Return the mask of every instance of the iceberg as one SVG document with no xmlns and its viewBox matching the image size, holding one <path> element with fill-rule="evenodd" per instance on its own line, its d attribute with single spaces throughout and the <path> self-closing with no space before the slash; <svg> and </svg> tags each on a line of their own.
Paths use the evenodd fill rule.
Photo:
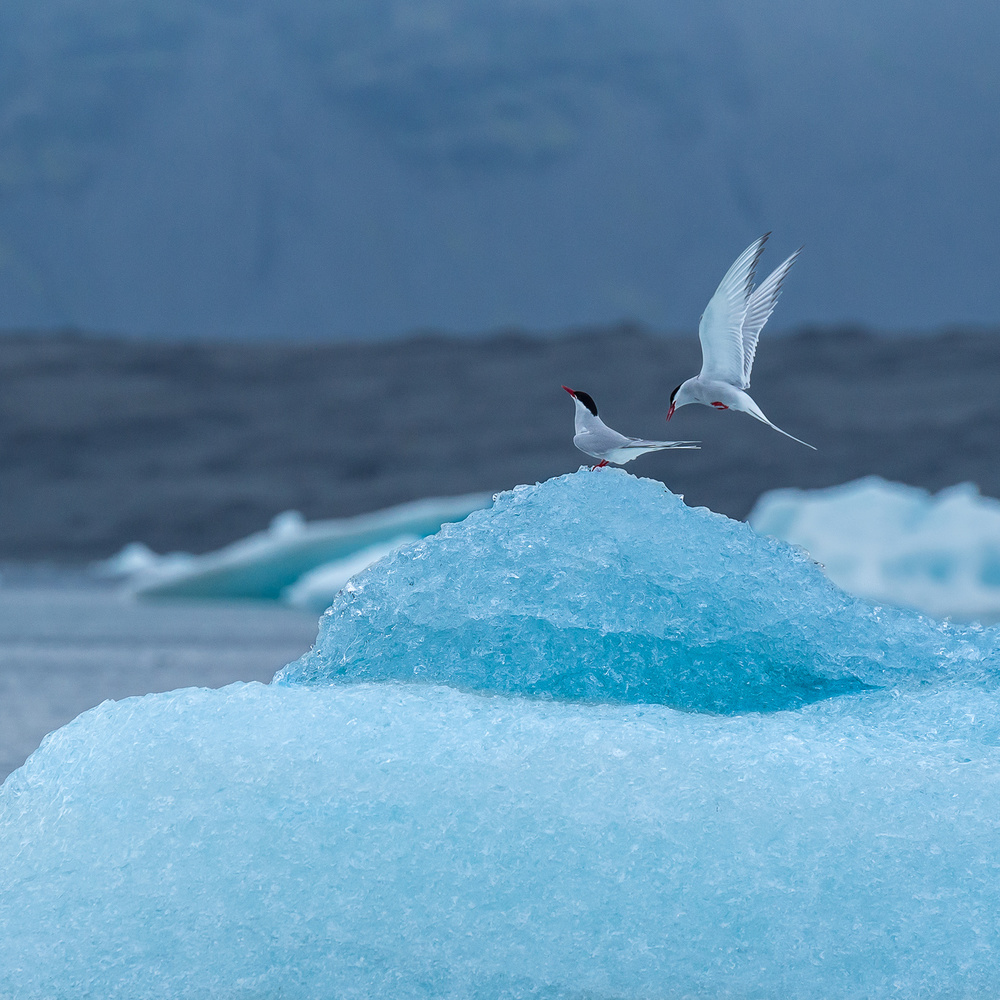
<svg viewBox="0 0 1000 1000">
<path fill-rule="evenodd" d="M 298 606 L 311 607 L 319 601 L 318 593 L 330 599 L 337 590 L 330 587 L 333 580 L 345 580 L 368 564 L 358 559 L 365 552 L 372 562 L 402 543 L 436 532 L 443 523 L 460 520 L 473 511 L 490 505 L 492 495 L 474 494 L 455 497 L 429 498 L 354 517 L 307 522 L 296 510 L 276 515 L 269 528 L 216 551 L 198 556 L 182 553 L 159 556 L 137 542 L 97 567 L 100 574 L 126 577 L 128 590 L 138 596 L 225 599 L 288 600 Z M 301 579 L 323 567 L 323 576 L 313 576 L 309 583 L 295 590 Z"/>
<path fill-rule="evenodd" d="M 691 711 L 766 711 L 790 707 L 845 691 L 935 677 L 995 652 L 994 634 L 964 630 L 903 611 L 876 608 L 842 593 L 808 556 L 705 508 L 691 509 L 660 483 L 602 470 L 580 473 L 500 495 L 493 506 L 395 553 L 348 583 L 323 616 L 315 648 L 277 675 L 277 683 L 328 683 L 341 680 L 420 680 L 465 688 L 535 696 L 662 703 Z"/>
<path fill-rule="evenodd" d="M 992 996 L 1000 992 L 1000 868 L 996 849 L 1000 812 L 1000 692 L 996 630 L 935 622 L 911 611 L 877 609 L 840 591 L 798 550 L 706 510 L 689 508 L 659 484 L 605 468 L 503 493 L 492 507 L 392 553 L 350 581 L 323 616 L 315 648 L 270 683 L 176 691 L 103 704 L 56 731 L 0 789 L 0 994 L 6 998 L 153 997 L 555 998 Z"/>
<path fill-rule="evenodd" d="M 1000 621 L 1000 501 L 980 495 L 977 486 L 966 482 L 932 495 L 925 490 L 871 476 L 841 486 L 817 490 L 782 489 L 763 494 L 747 519 L 756 530 L 802 547 L 821 563 L 830 579 L 846 591 L 869 600 L 922 611 L 939 618 L 991 622 Z"/>
</svg>

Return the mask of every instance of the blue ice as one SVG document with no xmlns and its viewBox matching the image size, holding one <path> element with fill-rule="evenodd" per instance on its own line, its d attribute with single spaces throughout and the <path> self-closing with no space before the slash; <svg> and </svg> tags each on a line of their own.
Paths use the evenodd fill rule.
<svg viewBox="0 0 1000 1000">
<path fill-rule="evenodd" d="M 691 710 L 767 712 L 862 688 L 920 683 L 954 675 L 992 677 L 999 637 L 991 631 L 951 626 L 909 612 L 874 607 L 837 589 L 808 555 L 704 508 L 691 509 L 659 482 L 637 479 L 618 469 L 579 473 L 501 495 L 490 510 L 479 511 L 423 541 L 400 550 L 348 584 L 322 618 L 316 648 L 277 676 L 278 684 L 368 680 L 430 681 L 474 690 L 591 701 L 654 702 Z"/>
<path fill-rule="evenodd" d="M 502 495 L 493 507 L 398 552 L 357 578 L 323 617 L 316 648 L 269 685 L 239 684 L 218 691 L 190 689 L 102 705 L 55 732 L 0 791 L 0 996 L 15 998 L 405 998 L 940 997 L 1000 995 L 1000 719 L 994 631 L 943 625 L 906 612 L 877 610 L 836 590 L 802 553 L 707 511 L 690 509 L 661 486 L 611 469 L 569 476 Z"/>
</svg>

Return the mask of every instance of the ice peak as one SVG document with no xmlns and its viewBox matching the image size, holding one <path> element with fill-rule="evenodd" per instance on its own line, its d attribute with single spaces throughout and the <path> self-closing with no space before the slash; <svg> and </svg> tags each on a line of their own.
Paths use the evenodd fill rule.
<svg viewBox="0 0 1000 1000">
<path fill-rule="evenodd" d="M 575 473 L 501 494 L 494 506 L 396 553 L 357 578 L 324 615 L 315 649 L 277 675 L 281 684 L 310 684 L 395 679 L 447 684 L 462 688 L 583 701 L 656 702 L 687 709 L 715 711 L 775 710 L 845 692 L 940 672 L 953 660 L 967 661 L 968 645 L 984 639 L 908 613 L 876 609 L 841 592 L 799 551 L 707 509 L 688 507 L 661 483 L 613 469 Z"/>
</svg>

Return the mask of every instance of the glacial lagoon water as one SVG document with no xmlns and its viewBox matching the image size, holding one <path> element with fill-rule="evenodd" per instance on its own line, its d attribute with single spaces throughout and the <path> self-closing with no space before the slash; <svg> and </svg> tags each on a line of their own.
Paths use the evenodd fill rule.
<svg viewBox="0 0 1000 1000">
<path fill-rule="evenodd" d="M 316 647 L 271 683 L 184 690 L 103 704 L 57 732 L 0 788 L 0 993 L 14 997 L 470 997 L 979 997 L 1000 993 L 1000 741 L 997 632 L 870 606 L 837 590 L 805 554 L 707 510 L 689 508 L 660 484 L 605 468 L 503 493 L 491 507 L 393 554 L 351 582 L 321 619 Z"/>
</svg>

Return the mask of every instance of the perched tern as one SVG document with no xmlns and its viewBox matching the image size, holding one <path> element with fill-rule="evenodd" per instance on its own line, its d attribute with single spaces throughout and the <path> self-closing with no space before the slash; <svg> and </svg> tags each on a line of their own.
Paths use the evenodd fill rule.
<svg viewBox="0 0 1000 1000">
<path fill-rule="evenodd" d="M 703 356 L 701 372 L 672 390 L 667 418 L 668 422 L 678 407 L 693 403 L 708 405 L 720 410 L 731 409 L 743 411 L 787 437 L 816 451 L 814 446 L 797 438 L 773 424 L 747 392 L 760 333 L 775 307 L 785 277 L 801 251 L 797 250 L 780 265 L 754 290 L 753 283 L 756 266 L 770 233 L 766 233 L 743 252 L 725 275 L 701 317 L 699 333 Z"/>
<path fill-rule="evenodd" d="M 609 427 L 599 418 L 597 407 L 593 399 L 588 393 L 562 386 L 574 399 L 575 409 L 575 433 L 573 444 L 584 453 L 601 461 L 593 468 L 599 468 L 609 464 L 624 465 L 640 455 L 654 451 L 673 449 L 698 449 L 698 442 L 654 441 L 625 436 Z"/>
</svg>

